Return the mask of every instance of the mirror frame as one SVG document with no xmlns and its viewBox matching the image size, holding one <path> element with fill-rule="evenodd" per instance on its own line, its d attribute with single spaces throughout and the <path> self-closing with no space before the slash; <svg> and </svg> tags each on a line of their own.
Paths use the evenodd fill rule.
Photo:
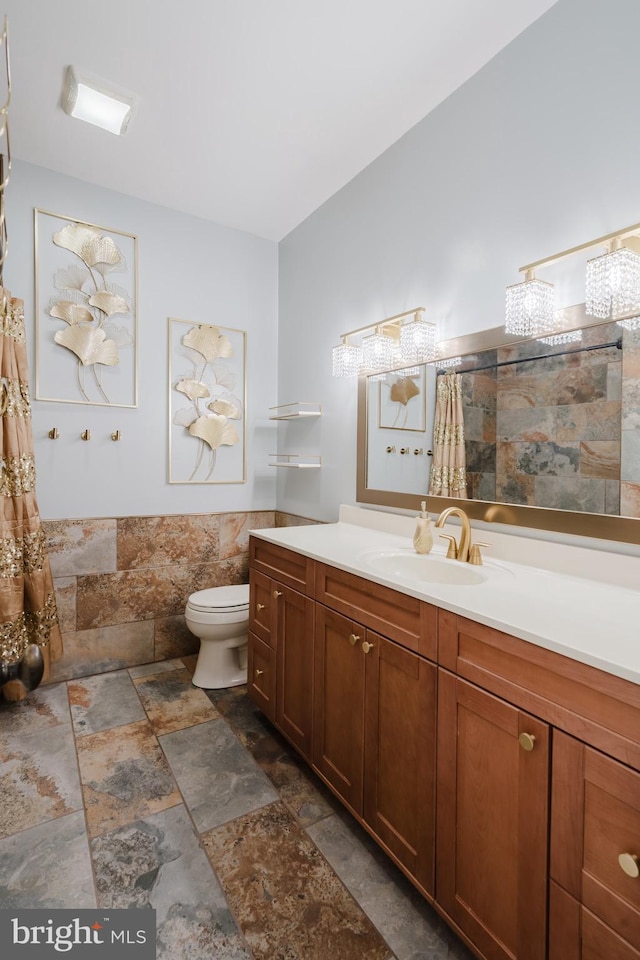
<svg viewBox="0 0 640 960">
<path fill-rule="evenodd" d="M 615 516 L 486 501 L 430 496 L 426 494 L 409 494 L 371 488 L 366 485 L 368 456 L 367 411 L 368 377 L 358 377 L 356 501 L 361 503 L 419 512 L 421 501 L 426 500 L 428 513 L 438 514 L 449 506 L 461 506 L 471 519 L 612 541 L 640 544 L 640 518 Z M 521 338 L 506 336 L 502 327 L 488 330 L 447 341 L 443 345 L 442 358 L 475 353 L 525 341 Z M 583 303 L 559 312 L 559 329 L 567 330 L 596 325 L 606 322 L 586 316 Z"/>
</svg>

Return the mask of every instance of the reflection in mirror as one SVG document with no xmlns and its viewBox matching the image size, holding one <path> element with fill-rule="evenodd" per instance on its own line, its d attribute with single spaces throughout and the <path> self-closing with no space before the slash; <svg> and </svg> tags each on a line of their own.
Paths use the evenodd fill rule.
<svg viewBox="0 0 640 960">
<path fill-rule="evenodd" d="M 628 523 L 623 531 L 610 526 L 594 529 L 585 515 L 581 524 L 574 514 L 640 518 L 640 330 L 624 329 L 613 321 L 583 328 L 582 341 L 553 346 L 533 339 L 464 355 L 457 369 L 463 396 L 467 498 L 479 508 L 469 510 L 472 516 L 624 540 L 640 541 L 640 531 L 634 532 Z M 425 384 L 424 430 L 417 420 L 418 395 L 409 399 L 402 430 L 389 424 L 381 408 L 390 401 L 397 374 L 387 374 L 384 382 L 368 382 L 361 394 L 361 406 L 366 407 L 366 435 L 359 469 L 358 500 L 402 507 L 415 507 L 429 489 L 437 368 L 427 364 L 414 382 Z M 447 498 L 431 498 L 429 509 L 437 512 L 448 502 Z M 499 505 L 525 507 L 524 511 L 502 509 Z"/>
</svg>

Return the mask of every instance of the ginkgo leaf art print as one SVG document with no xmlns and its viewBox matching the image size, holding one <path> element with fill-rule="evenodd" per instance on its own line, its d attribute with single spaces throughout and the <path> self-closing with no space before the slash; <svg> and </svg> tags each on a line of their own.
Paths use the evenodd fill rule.
<svg viewBox="0 0 640 960">
<path fill-rule="evenodd" d="M 386 375 L 379 385 L 379 427 L 384 428 L 417 431 L 424 431 L 426 426 L 425 421 L 425 367 L 423 365 L 412 370 L 397 371 Z"/>
<path fill-rule="evenodd" d="M 126 407 L 137 407 L 137 238 L 132 235 L 35 209 L 36 338 L 36 399 Z"/>
<path fill-rule="evenodd" d="M 241 483 L 246 481 L 245 455 L 246 423 L 246 332 L 239 330 L 169 318 L 169 380 L 170 402 L 169 482 L 174 483 Z"/>
</svg>

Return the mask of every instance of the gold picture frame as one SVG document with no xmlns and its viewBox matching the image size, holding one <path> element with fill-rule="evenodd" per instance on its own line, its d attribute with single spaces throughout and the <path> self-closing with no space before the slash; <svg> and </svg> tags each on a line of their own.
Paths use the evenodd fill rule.
<svg viewBox="0 0 640 960">
<path fill-rule="evenodd" d="M 246 331 L 169 317 L 168 322 L 169 387 L 169 483 L 213 484 L 246 482 Z"/>
<path fill-rule="evenodd" d="M 138 406 L 137 310 L 138 300 L 137 236 L 83 220 L 34 208 L 35 333 L 35 400 L 133 408 Z"/>
</svg>

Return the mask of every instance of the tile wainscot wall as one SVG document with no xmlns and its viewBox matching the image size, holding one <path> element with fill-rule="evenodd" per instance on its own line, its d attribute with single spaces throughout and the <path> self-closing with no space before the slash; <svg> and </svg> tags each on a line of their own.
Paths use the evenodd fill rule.
<svg viewBox="0 0 640 960">
<path fill-rule="evenodd" d="M 185 606 L 190 593 L 210 587 L 248 582 L 248 545 L 250 529 L 303 524 L 313 521 L 274 511 L 234 513 L 44 521 L 64 644 L 64 657 L 53 664 L 51 681 L 67 679 L 198 653 L 199 641 L 188 631 L 184 619 Z"/>
</svg>

